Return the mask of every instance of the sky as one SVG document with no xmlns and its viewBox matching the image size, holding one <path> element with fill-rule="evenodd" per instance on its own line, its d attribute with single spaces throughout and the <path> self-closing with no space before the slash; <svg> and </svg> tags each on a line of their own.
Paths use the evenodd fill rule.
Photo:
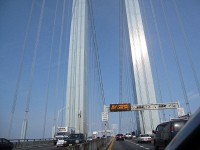
<svg viewBox="0 0 200 150">
<path fill-rule="evenodd" d="M 170 41 L 171 39 L 174 44 L 180 64 L 181 71 L 192 114 L 200 105 L 200 97 L 195 82 L 186 49 L 188 43 L 189 50 L 196 72 L 196 76 L 200 81 L 200 65 L 199 61 L 200 51 L 199 52 L 200 44 L 200 17 L 199 0 L 188 0 L 176 1 L 177 9 L 174 6 L 173 0 L 163 1 L 166 12 L 167 24 L 165 22 L 160 1 L 152 1 L 140 0 L 141 10 L 147 42 L 155 87 L 156 95 L 159 102 L 160 97 L 158 81 L 159 80 L 162 97 L 164 102 L 179 101 L 181 106 L 187 112 L 180 80 L 173 52 L 173 46 Z M 18 90 L 18 97 L 15 109 L 13 124 L 13 132 L 11 138 L 19 138 L 20 134 L 22 121 L 25 114 L 26 104 L 26 100 L 30 87 L 30 76 L 32 63 L 32 59 L 34 55 L 34 48 L 36 45 L 38 50 L 35 62 L 35 71 L 33 79 L 32 89 L 29 118 L 30 118 L 30 130 L 27 137 L 40 138 L 42 129 L 42 116 L 44 112 L 45 98 L 46 88 L 48 83 L 47 76 L 49 68 L 48 64 L 51 46 L 53 21 L 56 3 L 56 0 L 48 0 L 45 4 L 38 46 L 36 43 L 42 1 L 36 0 L 34 6 L 26 43 L 25 47 L 24 60 L 22 72 Z M 20 65 L 20 60 L 27 28 L 32 1 L 22 0 L 12 1 L 0 0 L 0 125 L 0 137 L 7 137 L 9 120 L 11 114 L 12 106 Z M 93 11 L 99 54 L 106 105 L 119 102 L 119 47 L 120 43 L 119 30 L 119 0 L 93 0 Z M 69 18 L 67 14 L 69 14 L 71 1 L 66 0 L 65 19 L 64 18 L 63 39 L 62 46 L 59 48 L 60 40 L 63 0 L 58 1 L 58 16 L 55 25 L 55 37 L 53 48 L 53 57 L 52 57 L 50 83 L 48 110 L 47 120 L 47 124 L 48 132 L 46 136 L 49 137 L 53 122 L 55 99 L 60 99 L 56 101 L 57 109 L 62 108 L 63 101 L 65 96 L 66 70 L 68 54 L 63 51 L 68 48 L 67 35 L 69 32 Z M 109 114 L 110 124 L 118 124 L 118 114 Z M 162 64 L 160 46 L 163 48 L 164 60 L 166 67 Z M 181 25 L 179 20 L 176 15 L 176 10 L 178 10 L 181 20 Z M 58 64 L 59 49 L 63 52 Z M 172 116 L 172 111 L 166 111 L 168 120 L 171 114 Z M 56 83 L 58 68 L 60 68 L 59 79 Z M 167 26 L 169 26 L 172 38 L 168 35 Z M 151 3 L 154 6 L 155 17 L 152 12 Z M 184 41 L 184 34 L 187 36 L 187 42 Z M 160 38 L 156 35 L 158 30 Z M 122 102 L 128 102 L 125 98 Z M 183 24 L 183 34 L 181 26 Z M 156 21 L 157 27 L 155 26 Z"/>
</svg>

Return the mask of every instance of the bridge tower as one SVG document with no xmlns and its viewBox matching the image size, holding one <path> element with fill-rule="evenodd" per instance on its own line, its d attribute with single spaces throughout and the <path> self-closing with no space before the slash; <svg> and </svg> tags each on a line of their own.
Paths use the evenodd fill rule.
<svg viewBox="0 0 200 150">
<path fill-rule="evenodd" d="M 76 132 L 81 133 L 85 133 L 87 132 L 86 117 L 86 109 L 85 111 L 86 105 L 86 75 L 87 65 L 86 65 L 88 45 L 87 42 L 88 31 L 87 29 L 88 23 L 88 5 L 87 0 L 74 0 L 72 6 L 72 18 L 71 22 L 70 41 L 69 51 L 68 68 L 67 86 L 66 107 L 65 121 L 65 125 L 69 127 L 74 127 L 76 128 Z"/>
<path fill-rule="evenodd" d="M 138 0 L 125 0 L 125 8 L 127 20 L 127 27 L 129 35 L 131 52 L 132 56 L 133 67 L 135 84 L 137 99 L 137 103 L 140 104 L 156 103 L 156 99 L 152 74 L 149 58 L 146 41 L 144 31 L 141 15 L 140 10 L 139 4 Z M 140 121 L 138 121 L 140 125 L 141 133 L 152 133 L 152 129 L 155 129 L 156 125 L 159 124 L 159 114 L 157 110 L 152 110 L 154 111 L 141 111 L 139 114 Z"/>
</svg>

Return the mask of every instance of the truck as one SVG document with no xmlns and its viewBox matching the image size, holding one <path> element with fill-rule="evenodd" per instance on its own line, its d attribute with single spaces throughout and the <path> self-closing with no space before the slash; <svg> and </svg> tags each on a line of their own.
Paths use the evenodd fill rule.
<svg viewBox="0 0 200 150">
<path fill-rule="evenodd" d="M 54 144 L 56 144 L 58 139 L 62 139 L 68 137 L 69 137 L 70 134 L 74 134 L 75 132 L 75 128 L 73 127 L 57 127 L 57 129 L 54 136 Z"/>
<path fill-rule="evenodd" d="M 92 136 L 93 139 L 97 139 L 100 138 L 99 133 L 97 131 L 93 131 Z"/>
</svg>

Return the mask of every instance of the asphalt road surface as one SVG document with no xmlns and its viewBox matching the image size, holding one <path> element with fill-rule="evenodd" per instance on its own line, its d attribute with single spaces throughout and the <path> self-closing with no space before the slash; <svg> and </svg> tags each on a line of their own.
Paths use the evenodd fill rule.
<svg viewBox="0 0 200 150">
<path fill-rule="evenodd" d="M 112 148 L 112 150 L 134 150 L 132 149 L 137 150 L 154 150 L 154 147 L 152 143 L 138 143 L 134 140 L 127 140 L 123 141 L 114 141 Z"/>
</svg>

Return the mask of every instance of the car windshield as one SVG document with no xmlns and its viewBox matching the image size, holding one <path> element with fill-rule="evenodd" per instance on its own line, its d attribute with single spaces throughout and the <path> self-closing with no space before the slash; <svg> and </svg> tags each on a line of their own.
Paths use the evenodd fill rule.
<svg viewBox="0 0 200 150">
<path fill-rule="evenodd" d="M 59 137 L 58 140 L 67 140 L 69 138 L 65 137 Z"/>
<path fill-rule="evenodd" d="M 71 138 L 83 138 L 83 136 L 79 134 L 72 134 L 68 137 Z"/>
<path fill-rule="evenodd" d="M 66 135 L 66 133 L 57 133 L 57 135 Z"/>
<path fill-rule="evenodd" d="M 123 136 L 123 134 L 118 134 L 115 136 Z"/>
</svg>

